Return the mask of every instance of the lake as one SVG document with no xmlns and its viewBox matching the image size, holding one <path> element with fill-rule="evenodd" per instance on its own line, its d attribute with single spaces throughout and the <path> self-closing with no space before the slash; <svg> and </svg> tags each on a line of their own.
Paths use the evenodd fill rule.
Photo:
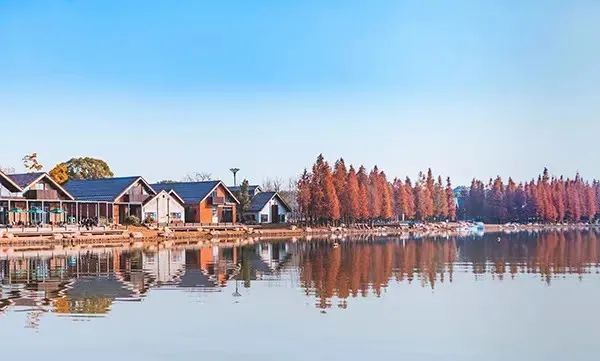
<svg viewBox="0 0 600 361">
<path fill-rule="evenodd" d="M 0 352 L 4 360 L 62 359 L 113 360 L 414 360 L 598 360 L 600 353 L 600 232 L 578 231 L 473 235 L 458 237 L 425 238 L 370 236 L 337 239 L 279 240 L 240 246 L 185 247 L 137 249 L 86 249 L 16 252 L 0 259 Z"/>
</svg>

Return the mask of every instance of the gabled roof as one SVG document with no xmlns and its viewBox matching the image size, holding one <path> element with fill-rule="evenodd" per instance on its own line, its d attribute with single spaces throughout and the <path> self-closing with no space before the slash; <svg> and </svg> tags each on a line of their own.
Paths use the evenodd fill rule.
<svg viewBox="0 0 600 361">
<path fill-rule="evenodd" d="M 175 199 L 183 205 L 185 203 L 184 201 L 175 191 L 171 190 L 160 190 L 154 196 L 150 197 L 145 201 L 142 203 L 146 204 L 150 203 L 150 202 L 158 197 L 163 193 L 169 195 Z"/>
<path fill-rule="evenodd" d="M 186 268 L 184 274 L 181 276 L 180 281 L 177 286 L 179 287 L 192 288 L 203 288 L 214 289 L 217 287 L 217 283 L 213 280 L 211 280 L 209 276 L 203 273 L 202 270 L 195 268 Z"/>
<path fill-rule="evenodd" d="M 153 196 L 156 193 L 153 188 L 140 176 L 134 176 L 132 177 L 120 177 L 96 179 L 84 180 L 70 180 L 65 184 L 65 188 L 78 200 L 95 201 L 114 202 L 130 188 L 139 181 L 142 181 L 148 188 Z"/>
<path fill-rule="evenodd" d="M 222 185 L 234 200 L 236 203 L 240 203 L 230 190 L 219 180 L 213 181 L 189 182 L 164 183 L 151 185 L 156 191 L 165 190 L 169 191 L 171 190 L 175 191 L 186 203 L 197 203 L 201 202 L 205 199 L 220 185 Z"/>
<path fill-rule="evenodd" d="M 23 191 L 22 187 L 20 187 L 18 183 L 15 182 L 12 178 L 0 171 L 0 183 L 12 192 L 19 192 Z"/>
<path fill-rule="evenodd" d="M 33 173 L 11 174 L 5 175 L 12 180 L 16 184 L 21 188 L 20 191 L 25 191 L 33 184 L 41 180 L 41 179 L 45 179 L 49 182 L 53 184 L 56 189 L 66 195 L 70 200 L 75 198 L 63 187 L 59 184 L 48 174 L 44 172 L 35 172 Z"/>
<path fill-rule="evenodd" d="M 69 286 L 65 292 L 66 294 L 75 299 L 81 299 L 103 297 L 114 299 L 117 298 L 131 298 L 136 296 L 136 293 L 130 289 L 120 280 L 113 276 L 107 277 L 84 277 L 78 278 Z"/>
<path fill-rule="evenodd" d="M 168 194 L 178 199 L 181 203 L 182 204 L 186 203 L 185 202 L 181 196 L 176 192 L 174 192 L 176 191 L 172 189 L 168 191 Z"/>
<path fill-rule="evenodd" d="M 34 172 L 34 173 L 12 174 L 7 175 L 14 183 L 18 184 L 20 188 L 25 188 L 46 173 L 42 172 Z"/>
<path fill-rule="evenodd" d="M 276 197 L 289 213 L 292 210 L 277 192 L 262 192 L 257 194 L 252 198 L 248 211 L 251 212 L 260 212 L 265 206 L 269 202 Z"/>
</svg>

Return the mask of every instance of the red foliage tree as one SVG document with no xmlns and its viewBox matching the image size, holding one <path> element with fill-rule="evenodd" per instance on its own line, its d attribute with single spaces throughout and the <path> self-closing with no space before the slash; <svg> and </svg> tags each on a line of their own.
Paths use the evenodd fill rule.
<svg viewBox="0 0 600 361">
<path fill-rule="evenodd" d="M 360 189 L 357 175 L 355 169 L 351 166 L 350 166 L 346 181 L 347 187 L 348 216 L 351 222 L 361 218 L 360 201 Z"/>
<path fill-rule="evenodd" d="M 358 181 L 359 185 L 359 219 L 365 220 L 369 219 L 369 198 L 368 194 L 369 190 L 369 178 L 366 172 L 365 167 L 361 165 L 357 174 Z"/>
<path fill-rule="evenodd" d="M 384 219 L 388 220 L 392 219 L 394 215 L 393 208 L 393 192 L 391 187 L 384 172 L 383 171 L 379 173 L 378 179 L 379 191 L 381 195 L 381 207 L 380 216 Z"/>
<path fill-rule="evenodd" d="M 369 214 L 369 218 L 374 219 L 379 219 L 382 215 L 382 190 L 380 181 L 379 176 L 379 171 L 377 166 L 375 166 L 369 175 L 368 197 Z"/>
<path fill-rule="evenodd" d="M 344 161 L 341 157 L 334 165 L 333 178 L 334 187 L 339 201 L 340 214 L 343 219 L 348 219 L 350 215 L 350 207 L 348 194 L 347 189 L 347 171 L 346 166 Z"/>
</svg>

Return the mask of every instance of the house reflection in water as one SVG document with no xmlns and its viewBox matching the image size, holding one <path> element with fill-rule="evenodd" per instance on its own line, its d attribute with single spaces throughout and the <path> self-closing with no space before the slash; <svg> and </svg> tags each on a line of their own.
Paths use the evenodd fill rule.
<svg viewBox="0 0 600 361">
<path fill-rule="evenodd" d="M 28 327 L 35 327 L 46 312 L 72 317 L 95 317 L 107 314 L 115 302 L 142 301 L 151 290 L 210 293 L 220 292 L 229 284 L 235 282 L 236 290 L 232 295 L 244 294 L 237 286 L 251 287 L 253 282 L 264 282 L 270 287 L 292 287 L 314 300 L 317 308 L 323 309 L 332 307 L 347 308 L 351 298 L 384 297 L 386 287 L 397 283 L 407 283 L 433 289 L 441 283 L 452 282 L 457 273 L 470 274 L 476 279 L 485 277 L 495 280 L 515 278 L 520 274 L 534 274 L 549 284 L 558 277 L 570 274 L 580 277 L 600 270 L 600 238 L 595 231 L 583 232 L 545 232 L 533 234 L 523 233 L 502 236 L 499 242 L 497 234 L 478 237 L 408 239 L 395 237 L 365 237 L 342 240 L 321 239 L 297 242 L 272 241 L 242 246 L 225 245 L 206 247 L 191 246 L 157 249 L 105 249 L 46 251 L 26 251 L 12 254 L 0 253 L 0 312 L 22 311 L 27 313 Z M 253 296 L 261 297 L 260 288 Z"/>
<path fill-rule="evenodd" d="M 53 252 L 47 251 L 24 253 L 7 257 L 0 260 L 0 275 L 2 283 L 2 293 L 0 297 L 0 304 L 32 313 L 54 312 L 65 315 L 75 315 L 79 317 L 88 317 L 106 314 L 114 301 L 139 301 L 148 290 L 147 277 L 141 268 L 142 264 L 138 253 L 130 253 L 115 249 L 90 252 L 74 251 Z"/>
</svg>

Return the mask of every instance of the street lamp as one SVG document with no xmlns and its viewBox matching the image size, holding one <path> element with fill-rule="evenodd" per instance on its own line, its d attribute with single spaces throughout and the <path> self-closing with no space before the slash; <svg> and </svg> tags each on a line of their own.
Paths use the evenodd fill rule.
<svg viewBox="0 0 600 361">
<path fill-rule="evenodd" d="M 236 177 L 237 172 L 241 169 L 238 168 L 230 168 L 230 170 L 233 174 L 234 186 L 237 186 Z"/>
</svg>

